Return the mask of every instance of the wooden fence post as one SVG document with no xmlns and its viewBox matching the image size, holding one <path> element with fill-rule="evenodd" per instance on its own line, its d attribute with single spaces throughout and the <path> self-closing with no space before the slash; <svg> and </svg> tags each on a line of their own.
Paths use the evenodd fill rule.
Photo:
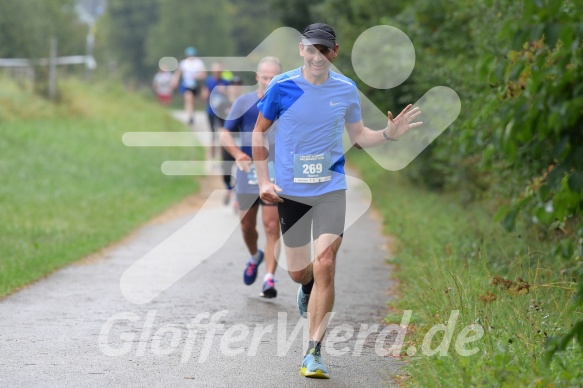
<svg viewBox="0 0 583 388">
<path fill-rule="evenodd" d="M 50 45 L 49 68 L 49 88 L 48 92 L 50 100 L 54 100 L 56 96 L 57 60 L 57 39 L 54 37 L 50 37 Z"/>
</svg>

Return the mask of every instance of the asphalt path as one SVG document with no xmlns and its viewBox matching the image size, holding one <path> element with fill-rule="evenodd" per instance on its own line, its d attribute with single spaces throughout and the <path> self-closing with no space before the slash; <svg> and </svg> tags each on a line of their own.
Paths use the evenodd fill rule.
<svg viewBox="0 0 583 388">
<path fill-rule="evenodd" d="M 0 387 L 52 386 L 67 387 L 94 386 L 290 387 L 379 387 L 396 385 L 394 377 L 402 365 L 400 359 L 385 355 L 394 340 L 394 333 L 384 337 L 382 320 L 393 289 L 387 238 L 382 235 L 380 220 L 368 206 L 367 188 L 353 179 L 347 197 L 349 220 L 357 220 L 347 229 L 337 260 L 335 313 L 328 329 L 328 340 L 322 353 L 330 372 L 331 380 L 311 380 L 299 375 L 307 331 L 306 320 L 300 317 L 296 307 L 297 286 L 282 267 L 276 273 L 278 296 L 272 300 L 259 297 L 265 267 L 260 265 L 258 281 L 247 287 L 242 281 L 244 266 L 248 256 L 233 208 L 223 204 L 220 177 L 206 177 L 201 192 L 143 226 L 122 241 L 63 269 L 0 301 Z M 155 265 L 138 266 L 156 251 Z M 196 129 L 205 132 L 205 117 L 199 114 Z M 182 273 L 178 280 L 167 276 L 177 265 Z M 260 228 L 260 244 L 265 240 Z"/>
</svg>

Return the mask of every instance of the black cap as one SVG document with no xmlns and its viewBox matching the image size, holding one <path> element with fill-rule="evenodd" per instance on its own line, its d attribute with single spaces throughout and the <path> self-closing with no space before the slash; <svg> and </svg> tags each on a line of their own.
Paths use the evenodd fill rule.
<svg viewBox="0 0 583 388">
<path fill-rule="evenodd" d="M 302 43 L 305 45 L 313 45 L 318 44 L 323 45 L 329 48 L 334 48 L 335 44 L 336 44 L 335 39 L 336 38 L 334 30 L 328 25 L 323 23 L 314 23 L 306 27 L 302 35 Z"/>
</svg>

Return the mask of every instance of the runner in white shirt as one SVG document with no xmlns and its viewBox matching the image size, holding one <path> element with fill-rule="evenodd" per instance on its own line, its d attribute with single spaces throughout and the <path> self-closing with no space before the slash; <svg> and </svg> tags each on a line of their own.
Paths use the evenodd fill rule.
<svg viewBox="0 0 583 388">
<path fill-rule="evenodd" d="M 198 51 L 193 47 L 188 47 L 185 51 L 186 58 L 180 62 L 177 70 L 174 72 L 173 85 L 175 88 L 182 77 L 180 85 L 180 91 L 183 95 L 184 99 L 184 107 L 187 114 L 189 124 L 193 124 L 194 122 L 195 97 L 200 95 L 201 86 L 206 76 L 206 69 L 204 63 L 200 59 L 196 57 Z"/>
</svg>

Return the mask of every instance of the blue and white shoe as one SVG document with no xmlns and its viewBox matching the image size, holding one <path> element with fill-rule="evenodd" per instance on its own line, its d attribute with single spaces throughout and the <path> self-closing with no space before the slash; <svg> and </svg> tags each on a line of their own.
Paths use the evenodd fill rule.
<svg viewBox="0 0 583 388">
<path fill-rule="evenodd" d="M 261 296 L 267 298 L 275 298 L 277 295 L 277 291 L 274 284 L 276 279 L 270 278 L 265 281 L 264 280 Z"/>
<path fill-rule="evenodd" d="M 258 267 L 262 262 L 264 258 L 264 252 L 260 250 L 258 250 L 259 254 L 259 259 L 257 263 L 254 263 L 250 258 L 246 266 L 244 274 L 244 282 L 246 285 L 250 285 L 254 283 L 256 279 L 257 275 L 257 269 Z"/>
<path fill-rule="evenodd" d="M 304 293 L 301 285 L 300 285 L 297 296 L 297 304 L 300 315 L 304 318 L 307 318 L 309 300 L 310 298 L 310 294 L 306 294 Z"/>
<path fill-rule="evenodd" d="M 327 368 L 322 362 L 320 353 L 315 353 L 313 348 L 308 355 L 304 357 L 302 365 L 300 369 L 300 374 L 303 376 L 313 378 L 330 379 Z"/>
</svg>

